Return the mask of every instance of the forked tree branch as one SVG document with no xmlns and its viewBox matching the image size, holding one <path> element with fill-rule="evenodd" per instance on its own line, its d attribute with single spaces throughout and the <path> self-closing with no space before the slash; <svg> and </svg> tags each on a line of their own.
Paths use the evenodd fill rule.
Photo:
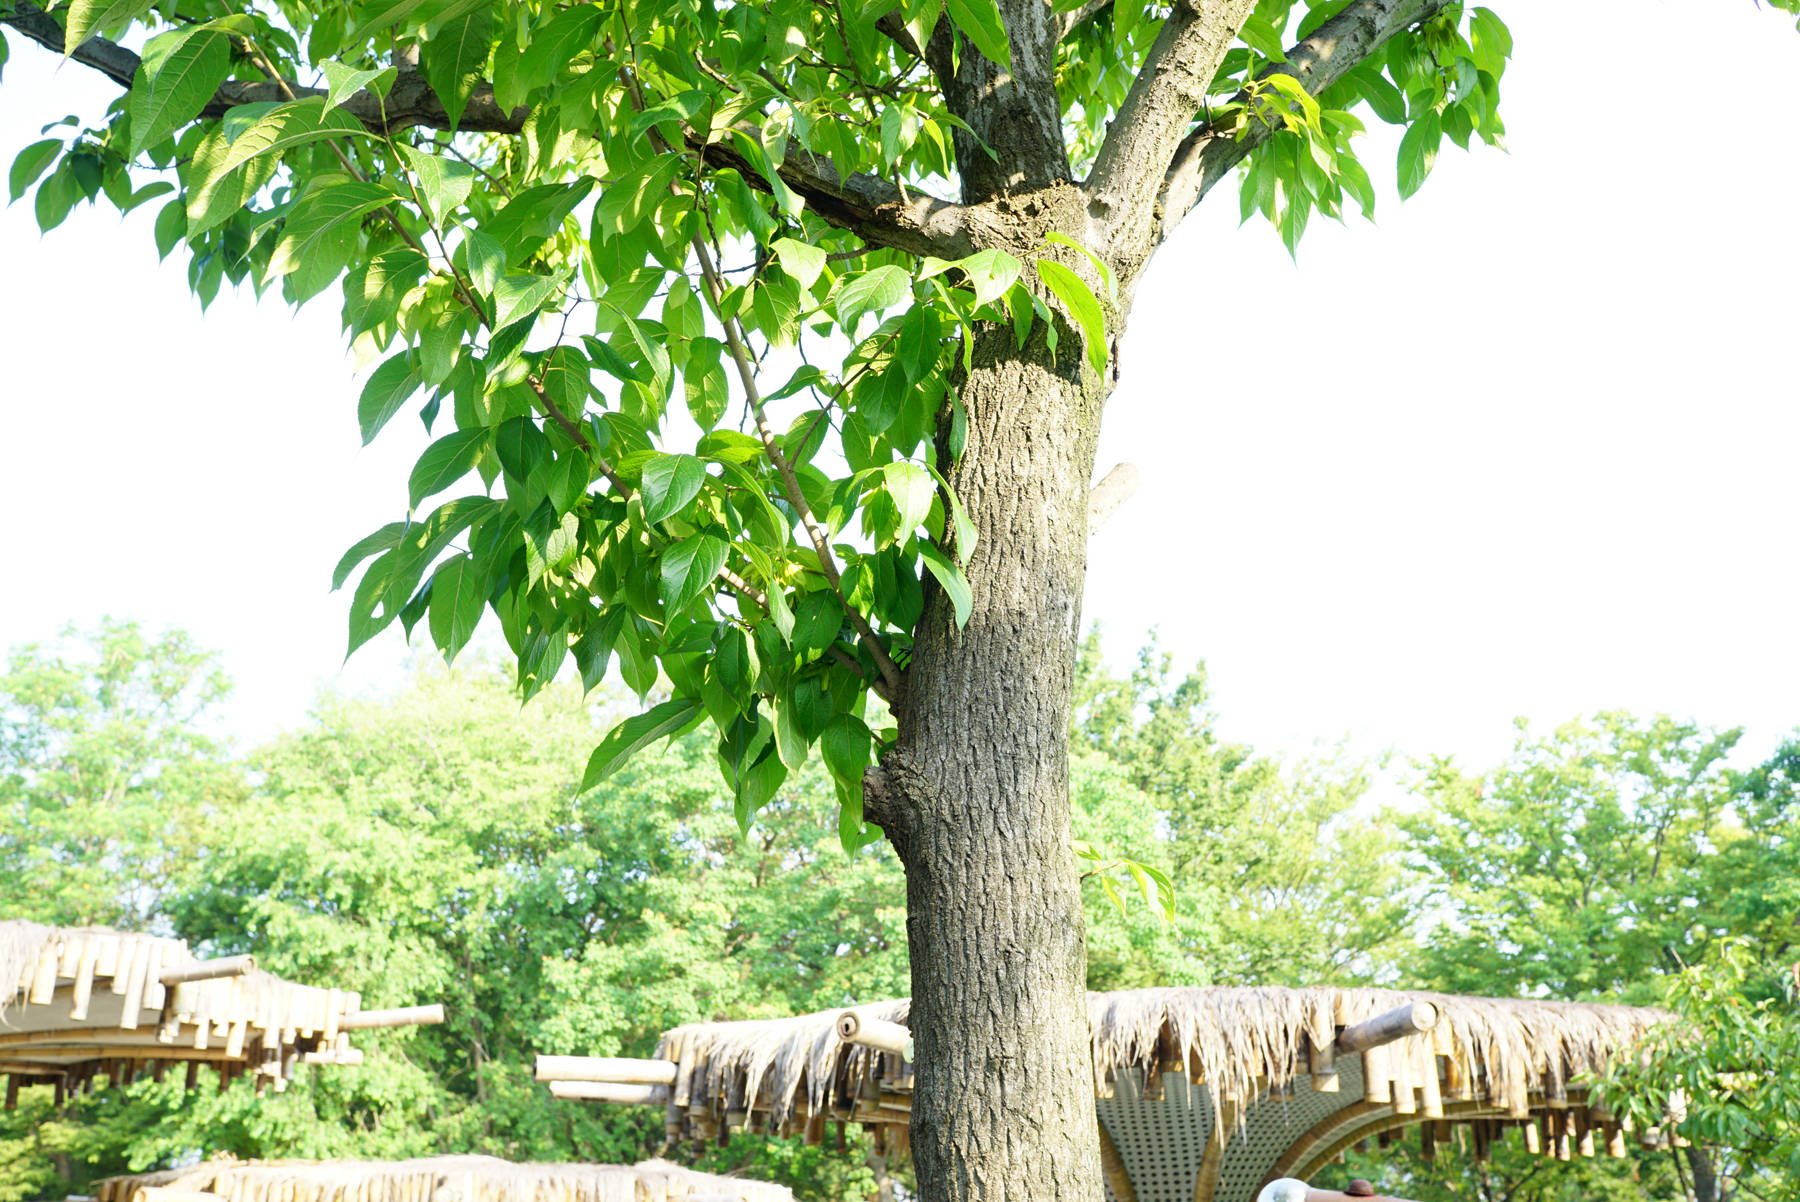
<svg viewBox="0 0 1800 1202">
<path fill-rule="evenodd" d="M 985 244 L 982 216 L 963 206 L 928 196 L 862 172 L 843 178 L 829 161 L 792 145 L 777 171 L 781 180 L 823 219 L 874 244 L 921 255 L 959 259 Z M 377 135 L 416 127 L 459 132 L 513 134 L 521 132 L 532 112 L 527 105 L 503 110 L 486 80 L 476 84 L 460 121 L 453 125 L 443 105 L 417 68 L 402 63 L 385 99 L 365 90 L 350 97 L 340 107 Z M 225 82 L 206 105 L 200 116 L 216 118 L 238 104 L 326 96 L 326 91 L 286 80 Z M 106 75 L 122 87 L 130 87 L 139 68 L 138 54 L 98 36 L 78 47 L 71 58 Z M 56 18 L 27 0 L 18 0 L 0 19 L 57 54 L 63 53 L 64 30 Z M 694 145 L 713 166 L 734 166 L 754 185 L 767 192 L 771 186 L 734 148 L 718 143 L 705 147 L 703 139 Z"/>
<path fill-rule="evenodd" d="M 1256 0 L 1177 0 L 1147 55 L 1143 65 L 1113 119 L 1084 186 L 1100 228 L 1095 231 L 1106 246 L 1140 246 L 1169 161 L 1203 105 L 1214 76 Z"/>
<path fill-rule="evenodd" d="M 1285 73 L 1296 77 L 1310 94 L 1316 95 L 1336 83 L 1396 34 L 1434 16 L 1447 7 L 1451 0 L 1356 0 L 1287 52 L 1287 62 L 1270 67 L 1263 75 Z M 1202 124 L 1183 138 L 1168 166 L 1157 206 L 1157 242 L 1167 237 L 1200 200 L 1225 174 L 1270 136 L 1272 129 L 1256 124 L 1243 136 Z"/>
</svg>

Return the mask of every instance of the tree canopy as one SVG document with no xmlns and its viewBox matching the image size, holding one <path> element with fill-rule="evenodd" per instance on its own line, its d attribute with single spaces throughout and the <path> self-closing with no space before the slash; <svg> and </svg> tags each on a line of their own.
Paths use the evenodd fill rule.
<svg viewBox="0 0 1800 1202">
<path fill-rule="evenodd" d="M 920 1072 L 912 1129 L 924 1195 L 951 1200 L 1008 1188 L 1046 1198 L 1097 1199 L 1091 1092 L 1082 1060 L 1086 950 L 1068 746 L 1097 425 L 1117 376 L 1115 344 L 1148 259 L 1200 199 L 1236 168 L 1242 212 L 1267 216 L 1293 249 L 1312 216 L 1372 205 L 1370 176 L 1355 150 L 1363 115 L 1404 127 L 1396 167 L 1402 195 L 1422 186 L 1443 144 L 1501 143 L 1500 89 L 1512 41 L 1498 14 L 1452 0 L 1184 0 L 1168 7 L 1115 0 L 971 0 L 541 3 L 536 0 L 77 0 L 48 12 L 28 0 L 0 0 L 0 24 L 110 77 L 125 91 L 103 122 L 28 146 L 9 175 L 48 230 L 82 200 L 159 204 L 158 250 L 187 246 L 192 287 L 204 303 L 229 279 L 305 302 L 341 280 L 346 334 L 380 357 L 356 408 L 365 441 L 410 409 L 434 436 L 408 477 L 406 512 L 347 551 L 333 584 L 352 587 L 351 649 L 397 622 L 455 658 L 490 612 L 509 645 L 527 699 L 569 670 L 589 690 L 613 673 L 647 704 L 599 739 L 581 783 L 599 785 L 648 745 L 707 724 L 744 833 L 794 775 L 819 764 L 834 782 L 840 842 L 853 853 L 885 836 L 906 869 L 908 943 Z M 1006 1091 L 985 1087 L 994 1063 L 1011 1065 Z"/>
</svg>

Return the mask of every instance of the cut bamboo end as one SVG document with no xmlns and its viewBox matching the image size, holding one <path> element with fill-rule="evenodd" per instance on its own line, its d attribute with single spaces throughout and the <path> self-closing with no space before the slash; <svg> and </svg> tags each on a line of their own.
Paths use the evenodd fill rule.
<svg viewBox="0 0 1800 1202">
<path fill-rule="evenodd" d="M 559 1080 L 548 1083 L 553 1097 L 563 1100 L 596 1101 L 627 1105 L 667 1105 L 671 1091 L 666 1085 L 639 1084 L 599 1081 Z"/>
<path fill-rule="evenodd" d="M 1429 1001 L 1414 1001 L 1343 1030 L 1335 1040 L 1337 1054 L 1342 1055 L 1366 1051 L 1429 1030 L 1437 1024 L 1438 1008 Z"/>
<path fill-rule="evenodd" d="M 161 971 L 157 980 L 166 988 L 189 982 L 213 980 L 247 975 L 255 970 L 255 956 L 246 954 L 209 960 L 198 960 Z"/>
<path fill-rule="evenodd" d="M 837 1023 L 838 1035 L 843 1042 L 897 1054 L 907 1061 L 914 1060 L 914 1043 L 911 1031 L 901 1024 L 860 1015 L 854 1011 L 846 1011 L 839 1015 Z"/>
<path fill-rule="evenodd" d="M 338 1021 L 339 1030 L 354 1030 L 442 1024 L 445 1020 L 444 1007 L 440 1004 L 415 1007 L 365 1011 L 346 1015 Z"/>
<path fill-rule="evenodd" d="M 535 1079 L 540 1082 L 607 1082 L 629 1084 L 672 1085 L 677 1078 L 678 1064 L 667 1060 L 612 1057 L 561 1056 L 539 1054 L 535 1064 Z"/>
</svg>

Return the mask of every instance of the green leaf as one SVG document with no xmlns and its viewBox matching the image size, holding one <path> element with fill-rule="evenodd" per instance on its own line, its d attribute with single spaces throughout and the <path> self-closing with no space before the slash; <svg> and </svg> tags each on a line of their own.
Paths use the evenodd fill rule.
<svg viewBox="0 0 1800 1202">
<path fill-rule="evenodd" d="M 782 268 L 804 288 L 810 289 L 825 268 L 827 260 L 826 252 L 822 248 L 786 237 L 774 241 L 771 248 L 775 253 Z"/>
<path fill-rule="evenodd" d="M 356 244 L 362 216 L 392 199 L 387 190 L 370 183 L 351 181 L 319 189 L 303 198 L 290 210 L 265 272 L 270 279 L 298 272 L 302 277 L 296 290 L 299 299 L 307 299 L 329 284 L 346 265 Z"/>
<path fill-rule="evenodd" d="M 417 186 L 435 224 L 442 225 L 447 217 L 467 200 L 473 188 L 474 172 L 469 165 L 459 160 L 430 153 L 404 143 L 401 148 L 413 169 Z M 498 322 L 496 328 L 503 328 L 509 322 Z"/>
<path fill-rule="evenodd" d="M 463 247 L 466 269 L 471 282 L 479 292 L 491 296 L 505 271 L 506 263 L 505 251 L 496 240 L 477 229 L 466 230 Z"/>
<path fill-rule="evenodd" d="M 63 150 L 65 145 L 60 139 L 46 139 L 27 146 L 14 160 L 9 175 L 10 199 L 16 202 L 37 180 Z"/>
<path fill-rule="evenodd" d="M 901 328 L 899 340 L 899 356 L 902 369 L 908 380 L 915 383 L 928 377 L 935 371 L 939 357 L 942 337 L 941 323 L 935 308 L 928 304 L 919 304 L 908 311 Z"/>
<path fill-rule="evenodd" d="M 722 346 L 715 338 L 701 337 L 691 340 L 688 360 L 683 369 L 683 387 L 690 414 L 696 423 L 704 430 L 710 430 L 722 418 L 728 402 L 728 385 L 721 359 Z"/>
<path fill-rule="evenodd" d="M 853 331 L 857 321 L 863 314 L 887 309 L 911 293 L 911 277 L 905 269 L 893 264 L 865 272 L 848 280 L 838 292 L 835 307 L 840 324 L 848 331 Z"/>
<path fill-rule="evenodd" d="M 368 445 L 380 430 L 417 390 L 420 383 L 409 352 L 403 351 L 386 360 L 374 371 L 364 387 L 358 405 L 358 417 L 363 445 Z"/>
<path fill-rule="evenodd" d="M 371 90 L 384 97 L 397 75 L 397 68 L 356 69 L 334 60 L 328 60 L 320 65 L 328 83 L 326 101 L 327 109 L 337 107 L 356 94 L 366 89 Z"/>
<path fill-rule="evenodd" d="M 678 613 L 705 590 L 718 575 L 726 560 L 728 545 L 724 539 L 703 534 L 683 539 L 669 547 L 663 554 L 660 567 L 661 577 L 660 594 L 670 615 Z"/>
<path fill-rule="evenodd" d="M 89 39 L 104 30 L 114 30 L 148 13 L 154 0 L 72 0 L 67 12 L 63 55 L 68 56 Z"/>
<path fill-rule="evenodd" d="M 471 638 L 481 616 L 486 600 L 485 580 L 469 555 L 461 555 L 447 561 L 433 574 L 429 613 L 429 627 L 433 639 L 449 664 Z"/>
<path fill-rule="evenodd" d="M 925 469 L 911 462 L 901 461 L 887 464 L 883 469 L 883 486 L 900 513 L 900 537 L 904 540 L 928 515 L 935 490 L 930 476 Z"/>
<path fill-rule="evenodd" d="M 958 563 L 966 563 L 977 545 L 978 533 L 954 490 L 938 471 L 936 467 L 928 464 L 934 479 L 944 495 L 949 499 Z"/>
<path fill-rule="evenodd" d="M 1063 245 L 1081 254 L 1091 263 L 1106 289 L 1110 299 L 1117 302 L 1116 280 L 1110 267 L 1102 258 L 1073 238 L 1058 231 L 1053 231 L 1046 236 L 1047 244 Z"/>
<path fill-rule="evenodd" d="M 1286 61 L 1285 50 L 1277 30 L 1267 19 L 1253 14 L 1245 19 L 1239 31 L 1239 39 L 1266 58 L 1277 63 Z"/>
<path fill-rule="evenodd" d="M 195 118 L 230 74 L 230 42 L 233 31 L 220 22 L 163 33 L 147 42 L 128 102 L 131 137 L 129 153 L 134 156 L 166 139 L 178 128 Z"/>
<path fill-rule="evenodd" d="M 390 549 L 395 546 L 408 528 L 408 524 L 403 522 L 391 522 L 356 543 L 340 558 L 332 576 L 332 591 L 340 589 L 350 574 L 361 561 L 378 552 Z"/>
<path fill-rule="evenodd" d="M 1440 114 L 1433 110 L 1423 115 L 1409 127 L 1401 141 L 1398 153 L 1398 180 L 1400 196 L 1405 199 L 1417 192 L 1433 168 L 1442 136 L 1442 122 Z"/>
<path fill-rule="evenodd" d="M 190 166 L 188 208 L 189 238 L 234 216 L 272 176 L 282 154 L 295 147 L 328 138 L 366 135 L 363 125 L 340 110 L 327 110 L 322 96 L 278 106 L 230 141 L 223 127 L 210 130 L 196 149 Z"/>
<path fill-rule="evenodd" d="M 553 275 L 511 273 L 500 279 L 494 290 L 495 306 L 493 329 L 502 330 L 523 318 L 535 314 L 562 295 L 568 277 L 566 268 Z"/>
<path fill-rule="evenodd" d="M 683 511 L 698 494 L 706 478 L 704 463 L 695 456 L 681 454 L 660 455 L 646 463 L 642 471 L 641 494 L 646 521 L 653 525 Z"/>
<path fill-rule="evenodd" d="M 1006 28 L 995 0 L 947 0 L 947 7 L 952 20 L 986 58 L 1010 70 L 1010 49 Z"/>
<path fill-rule="evenodd" d="M 983 305 L 1003 295 L 1021 273 L 1022 265 L 1018 259 L 1002 250 L 985 250 L 960 260 L 956 264 L 965 274 L 974 290 L 977 305 Z"/>
<path fill-rule="evenodd" d="M 423 452 L 410 474 L 408 487 L 410 507 L 416 508 L 423 499 L 440 491 L 468 472 L 474 465 L 486 444 L 488 433 L 485 429 L 455 432 L 435 441 Z"/>
<path fill-rule="evenodd" d="M 1099 302 L 1085 282 L 1069 268 L 1051 260 L 1041 259 L 1035 264 L 1040 277 L 1053 294 L 1059 299 L 1084 336 L 1088 362 L 1097 374 L 1104 374 L 1108 356 L 1103 312 Z"/>
<path fill-rule="evenodd" d="M 517 69 L 517 87 L 526 92 L 549 85 L 564 67 L 592 45 L 604 15 L 601 7 L 591 4 L 580 4 L 558 12 L 544 25 L 533 31 L 529 42 L 520 57 Z"/>
<path fill-rule="evenodd" d="M 927 568 L 938 581 L 952 601 L 956 623 L 959 628 L 966 626 L 972 611 L 972 593 L 967 580 L 960 569 L 946 557 L 940 549 L 931 543 L 920 541 L 919 550 Z"/>
<path fill-rule="evenodd" d="M 820 737 L 819 743 L 822 756 L 834 779 L 861 796 L 863 773 L 871 761 L 872 736 L 866 724 L 853 714 L 841 713 L 833 718 Z"/>
<path fill-rule="evenodd" d="M 483 75 L 493 41 L 493 21 L 489 0 L 480 0 L 478 6 L 466 13 L 452 17 L 442 23 L 426 42 L 421 52 L 421 65 L 427 81 L 444 106 L 454 134 L 474 88 Z"/>
<path fill-rule="evenodd" d="M 425 0 L 392 0 L 388 2 L 379 1 L 362 9 L 359 22 L 343 40 L 341 45 L 346 49 L 354 48 L 361 42 L 382 30 L 403 24 L 412 13 L 421 7 Z"/>
<path fill-rule="evenodd" d="M 632 755 L 663 737 L 676 734 L 700 717 L 704 711 L 698 699 L 682 697 L 660 704 L 641 714 L 625 719 L 608 732 L 591 755 L 581 785 L 583 793 L 597 785 Z"/>
</svg>

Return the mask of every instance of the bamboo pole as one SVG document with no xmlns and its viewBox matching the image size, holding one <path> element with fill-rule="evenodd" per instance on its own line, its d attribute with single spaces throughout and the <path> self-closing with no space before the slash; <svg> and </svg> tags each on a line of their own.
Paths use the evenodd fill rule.
<svg viewBox="0 0 1800 1202">
<path fill-rule="evenodd" d="M 251 954 L 208 960 L 198 960 L 161 971 L 157 979 L 165 988 L 188 982 L 220 979 L 246 975 L 255 970 L 255 959 Z"/>
<path fill-rule="evenodd" d="M 1411 1035 L 1431 1030 L 1436 1024 L 1438 1016 L 1437 1007 L 1429 1001 L 1417 1000 L 1340 1031 L 1335 1042 L 1338 1055 L 1364 1051 L 1397 1041 Z"/>
<path fill-rule="evenodd" d="M 613 1057 L 564 1056 L 539 1054 L 535 1063 L 535 1079 L 540 1082 L 568 1081 L 605 1082 L 629 1084 L 674 1085 L 679 1066 L 670 1060 Z"/>
<path fill-rule="evenodd" d="M 670 1093 L 669 1087 L 664 1085 L 599 1081 L 559 1080 L 548 1083 L 551 1094 L 558 1099 L 567 1100 L 600 1101 L 619 1104 L 638 1105 L 667 1105 Z"/>
<path fill-rule="evenodd" d="M 911 1031 L 903 1025 L 884 1020 L 861 1016 L 854 1011 L 844 1011 L 837 1019 L 838 1038 L 844 1042 L 898 1054 L 908 1061 L 914 1060 L 914 1045 Z"/>
<path fill-rule="evenodd" d="M 340 1019 L 338 1024 L 339 1030 L 354 1030 L 442 1024 L 445 1020 L 445 1012 L 442 1003 L 423 1006 L 382 1010 L 363 1011 L 347 1015 Z"/>
</svg>

